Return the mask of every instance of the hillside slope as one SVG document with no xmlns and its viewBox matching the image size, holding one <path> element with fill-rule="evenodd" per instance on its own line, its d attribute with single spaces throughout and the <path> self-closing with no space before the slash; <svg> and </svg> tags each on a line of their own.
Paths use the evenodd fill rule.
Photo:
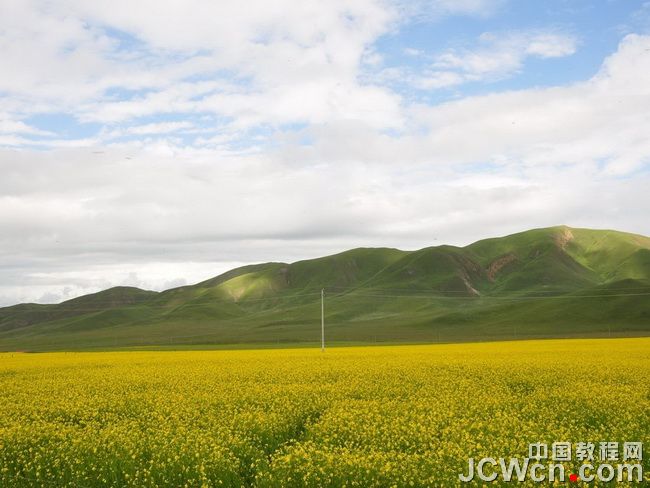
<svg viewBox="0 0 650 488">
<path fill-rule="evenodd" d="M 335 341 L 452 341 L 575 335 L 643 334 L 650 331 L 650 238 L 609 230 L 578 229 L 560 226 L 479 241 L 466 247 L 440 246 L 411 251 L 383 248 L 359 248 L 326 257 L 292 263 L 267 263 L 241 267 L 200 283 L 157 293 L 123 286 L 54 305 L 23 304 L 0 309 L 0 349 L 44 349 L 141 345 L 315 341 L 319 338 L 320 291 L 325 288 L 328 338 Z"/>
<path fill-rule="evenodd" d="M 157 292 L 143 290 L 133 287 L 116 287 L 99 292 L 79 297 L 53 305 L 27 304 L 21 304 L 9 307 L 0 308 L 0 331 L 7 331 L 13 329 L 22 328 L 34 324 L 85 315 L 117 308 L 126 307 L 147 301 L 158 294 Z"/>
</svg>

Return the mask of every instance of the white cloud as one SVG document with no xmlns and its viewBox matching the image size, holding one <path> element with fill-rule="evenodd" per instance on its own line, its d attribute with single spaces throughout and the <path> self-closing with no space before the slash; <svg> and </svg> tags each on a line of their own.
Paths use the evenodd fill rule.
<svg viewBox="0 0 650 488">
<path fill-rule="evenodd" d="M 361 118 L 373 123 L 394 125 L 399 119 L 399 100 L 384 88 L 360 85 L 357 78 L 360 62 L 367 46 L 396 20 L 397 11 L 376 0 L 321 2 L 314 0 L 297 3 L 288 0 L 277 2 L 229 3 L 200 0 L 133 3 L 125 0 L 91 2 L 68 0 L 59 2 L 55 9 L 46 2 L 35 0 L 11 0 L 0 5 L 0 56 L 4 69 L 0 91 L 9 94 L 20 112 L 64 110 L 86 121 L 119 122 L 147 115 L 184 111 L 207 112 L 238 119 L 239 125 L 299 123 L 332 118 Z M 126 100 L 112 100 L 111 89 L 145 91 Z M 199 81 L 207 76 L 213 81 Z"/>
<path fill-rule="evenodd" d="M 11 135 L 0 134 L 0 147 L 18 147 L 27 145 L 33 142 L 23 137 Z"/>
<path fill-rule="evenodd" d="M 532 31 L 528 32 L 514 32 L 503 34 L 486 33 L 480 36 L 478 48 L 471 49 L 452 49 L 436 56 L 428 73 L 417 75 L 413 81 L 416 86 L 426 89 L 432 89 L 452 86 L 467 82 L 499 80 L 512 75 L 519 71 L 528 57 L 552 58 L 568 56 L 574 53 L 577 47 L 577 39 L 571 35 L 551 32 Z"/>
<path fill-rule="evenodd" d="M 650 56 L 646 53 L 650 46 L 650 37 L 630 35 L 622 41 L 617 52 L 605 60 L 599 73 L 590 80 L 565 87 L 523 90 L 465 99 L 435 107 L 421 107 L 415 110 L 415 117 L 430 131 L 428 141 L 438 154 L 445 155 L 437 160 L 456 161 L 497 161 L 501 159 L 534 166 L 541 165 L 582 164 L 604 165 L 607 172 L 627 173 L 647 164 L 649 146 L 645 135 L 650 129 L 647 114 L 650 109 Z"/>
<path fill-rule="evenodd" d="M 366 244 L 417 249 L 435 242 L 460 243 L 530 227 L 564 223 L 650 233 L 647 216 L 650 114 L 650 37 L 628 35 L 593 78 L 567 86 L 519 90 L 465 98 L 436 105 L 410 104 L 383 84 L 359 81 L 365 63 L 373 58 L 372 42 L 398 25 L 407 6 L 370 1 L 225 3 L 221 2 L 87 2 L 68 0 L 56 3 L 9 0 L 0 4 L 0 59 L 7 68 L 0 82 L 0 119 L 0 151 L 0 244 L 1 302 L 65 298 L 126 282 L 156 289 L 210 277 L 238 263 L 307 258 Z M 478 47 L 444 52 L 434 60 L 428 86 L 452 86 L 471 80 L 494 80 L 517 72 L 529 57 L 545 58 L 571 55 L 577 39 L 559 32 L 537 31 L 482 36 Z M 58 135 L 41 138 L 41 150 L 26 149 L 37 130 L 29 125 L 29 114 L 61 110 L 85 122 L 105 124 L 97 135 L 66 139 Z M 492 14 L 500 2 L 458 1 L 418 2 L 409 15 Z M 179 135 L 194 131 L 202 136 L 190 147 Z M 175 114 L 174 123 L 155 118 L 160 114 Z M 142 136 L 126 142 L 114 142 L 124 135 Z M 256 137 L 268 137 L 267 145 L 258 148 Z M 244 148 L 236 143 L 250 132 Z"/>
<path fill-rule="evenodd" d="M 531 36 L 528 40 L 526 48 L 526 54 L 531 55 L 538 56 L 542 58 L 548 58 L 563 57 L 571 55 L 575 53 L 577 46 L 577 39 L 573 36 L 548 33 L 544 34 L 539 34 Z"/>
<path fill-rule="evenodd" d="M 25 123 L 19 120 L 13 120 L 7 115 L 0 114 L 0 134 L 18 134 L 29 135 L 48 136 L 53 135 L 51 132 L 40 130 Z"/>
<path fill-rule="evenodd" d="M 403 53 L 408 56 L 415 57 L 417 57 L 423 55 L 424 53 L 421 49 L 411 48 L 403 48 Z"/>
<path fill-rule="evenodd" d="M 466 98 L 434 106 L 419 104 L 410 106 L 405 116 L 409 129 L 397 137 L 379 134 L 360 124 L 351 123 L 309 128 L 314 144 L 289 148 L 287 158 L 305 162 L 360 161 L 411 166 L 418 164 L 430 164 L 442 167 L 471 164 L 493 164 L 512 171 L 531 171 L 568 165 L 613 175 L 626 175 L 647 165 L 650 148 L 646 134 L 650 132 L 650 60 L 650 36 L 631 36 L 622 40 L 616 53 L 605 60 L 598 73 L 588 80 L 566 86 L 527 89 Z"/>
<path fill-rule="evenodd" d="M 381 55 L 367 51 L 377 37 L 418 16 L 438 18 L 447 15 L 486 15 L 503 2 L 492 0 L 430 0 L 414 2 L 371 0 L 295 1 L 212 2 L 208 0 L 132 1 L 123 0 L 101 1 L 65 0 L 52 4 L 44 0 L 7 0 L 0 5 L 0 57 L 3 67 L 0 90 L 10 98 L 0 98 L 0 108 L 9 103 L 16 114 L 64 111 L 85 122 L 122 123 L 144 116 L 179 112 L 212 113 L 225 119 L 236 119 L 235 127 L 308 123 L 355 118 L 377 127 L 399 127 L 403 122 L 400 117 L 400 98 L 383 87 L 358 81 L 362 64 L 381 62 Z M 127 96 L 115 96 L 115 90 L 131 93 Z"/>
<path fill-rule="evenodd" d="M 83 270 L 71 270 L 52 268 L 45 272 L 31 272 L 27 270 L 21 275 L 20 284 L 0 284 L 0 306 L 19 302 L 56 303 L 83 295 L 97 292 L 112 286 L 135 286 L 143 289 L 159 291 L 185 285 L 188 278 L 192 284 L 204 280 L 243 264 L 239 262 L 171 262 L 129 263 L 96 265 L 89 262 Z"/>
<path fill-rule="evenodd" d="M 196 126 L 191 122 L 187 121 L 178 121 L 174 122 L 160 122 L 138 125 L 131 125 L 123 129 L 114 130 L 107 134 L 105 134 L 105 137 L 114 138 L 126 135 L 154 135 L 176 133 L 176 134 L 190 131 L 194 129 L 196 131 Z"/>
</svg>

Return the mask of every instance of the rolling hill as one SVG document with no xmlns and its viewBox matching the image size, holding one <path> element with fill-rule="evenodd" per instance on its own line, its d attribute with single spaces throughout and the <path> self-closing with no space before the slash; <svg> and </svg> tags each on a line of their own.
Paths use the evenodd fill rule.
<svg viewBox="0 0 650 488">
<path fill-rule="evenodd" d="M 478 241 L 466 247 L 438 246 L 411 251 L 383 248 L 360 248 L 325 257 L 291 263 L 266 263 L 238 268 L 203 282 L 158 293 L 129 287 L 118 287 L 53 305 L 22 304 L 0 309 L 0 350 L 32 350 L 158 346 L 179 347 L 194 344 L 262 344 L 317 342 L 320 332 L 320 290 L 325 288 L 327 336 L 333 342 L 407 341 L 412 342 L 457 341 L 574 336 L 643 335 L 650 333 L 650 237 L 608 230 L 579 229 L 559 226 Z"/>
</svg>

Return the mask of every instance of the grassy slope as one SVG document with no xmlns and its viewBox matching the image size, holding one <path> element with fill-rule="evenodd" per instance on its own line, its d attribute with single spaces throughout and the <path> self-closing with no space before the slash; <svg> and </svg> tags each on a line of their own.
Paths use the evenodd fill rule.
<svg viewBox="0 0 650 488">
<path fill-rule="evenodd" d="M 650 239 L 628 233 L 560 227 L 526 231 L 509 236 L 480 241 L 466 247 L 440 246 L 409 252 L 392 249 L 355 249 L 331 256 L 292 263 L 270 263 L 241 267 L 196 285 L 155 293 L 124 286 L 50 306 L 27 304 L 0 309 L 0 348 L 45 348 L 154 344 L 312 341 L 319 338 L 320 288 L 326 288 L 328 337 L 333 340 L 366 341 L 398 340 L 411 341 L 454 340 L 620 333 L 650 331 L 650 301 L 646 295 L 629 295 L 650 292 Z"/>
<path fill-rule="evenodd" d="M 69 319 L 74 321 L 74 318 L 85 315 L 93 316 L 99 312 L 104 312 L 147 302 L 157 295 L 157 292 L 143 290 L 132 287 L 115 287 L 110 289 L 76 298 L 54 305 L 24 304 L 4 308 L 0 308 L 0 332 L 23 328 L 35 324 Z"/>
</svg>

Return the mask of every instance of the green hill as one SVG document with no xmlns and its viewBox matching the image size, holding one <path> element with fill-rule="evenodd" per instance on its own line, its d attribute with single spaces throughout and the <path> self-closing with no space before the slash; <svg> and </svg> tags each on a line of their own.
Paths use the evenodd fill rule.
<svg viewBox="0 0 650 488">
<path fill-rule="evenodd" d="M 160 345 L 176 347 L 192 344 L 208 344 L 317 342 L 320 332 L 320 291 L 325 288 L 327 335 L 330 341 L 370 342 L 375 341 L 460 341 L 543 337 L 647 334 L 650 330 L 650 238 L 618 231 L 582 229 L 559 226 L 483 240 L 465 247 L 437 246 L 410 252 L 384 248 L 360 248 L 325 257 L 291 263 L 266 263 L 238 268 L 203 282 L 158 293 L 126 287 L 114 288 L 54 305 L 23 304 L 0 309 L 0 350 L 29 350 Z"/>
<path fill-rule="evenodd" d="M 0 308 L 0 332 L 29 326 L 29 325 L 91 314 L 95 312 L 102 312 L 117 308 L 126 307 L 149 300 L 158 293 L 131 287 L 115 287 L 110 289 L 72 299 L 55 305 L 21 304 L 10 307 Z"/>
</svg>

